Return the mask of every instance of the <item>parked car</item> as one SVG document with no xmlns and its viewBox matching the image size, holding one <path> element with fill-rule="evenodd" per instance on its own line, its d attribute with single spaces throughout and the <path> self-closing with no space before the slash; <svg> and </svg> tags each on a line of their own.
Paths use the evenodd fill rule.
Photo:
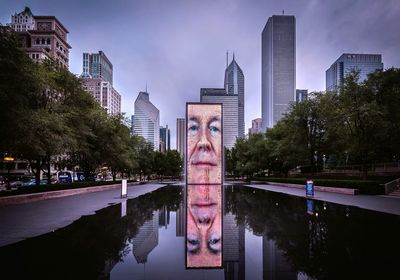
<svg viewBox="0 0 400 280">
<path fill-rule="evenodd" d="M 29 181 L 25 182 L 24 182 L 20 185 L 23 187 L 31 186 L 35 186 L 36 184 L 36 180 L 34 179 L 30 179 Z M 46 185 L 48 184 L 48 180 L 40 180 L 40 185 Z"/>
</svg>

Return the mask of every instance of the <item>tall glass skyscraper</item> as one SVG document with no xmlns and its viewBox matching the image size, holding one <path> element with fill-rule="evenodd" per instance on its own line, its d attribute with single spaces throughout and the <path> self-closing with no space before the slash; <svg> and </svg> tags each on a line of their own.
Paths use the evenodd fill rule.
<svg viewBox="0 0 400 280">
<path fill-rule="evenodd" d="M 244 119 L 244 77 L 243 72 L 240 67 L 235 60 L 235 57 L 233 53 L 233 59 L 229 66 L 226 68 L 225 75 L 225 86 L 226 94 L 231 95 L 238 95 L 238 137 L 244 137 L 245 122 Z"/>
<path fill-rule="evenodd" d="M 290 102 L 295 101 L 296 79 L 296 22 L 294 16 L 280 15 L 275 15 L 269 18 L 262 32 L 262 69 L 261 73 L 262 89 L 262 122 L 263 132 L 267 128 L 272 128 L 288 109 Z"/>
<path fill-rule="evenodd" d="M 354 70 L 359 71 L 360 77 L 360 82 L 366 80 L 368 75 L 369 74 L 377 70 L 383 70 L 382 58 L 380 54 L 355 54 L 345 53 L 340 56 L 331 66 L 330 68 L 326 70 L 326 91 L 336 92 L 340 86 L 342 86 L 345 78 L 348 74 Z"/>
<path fill-rule="evenodd" d="M 140 92 L 135 102 L 134 108 L 135 112 L 134 123 L 133 131 L 135 135 L 141 136 L 153 144 L 154 150 L 159 150 L 160 132 L 160 114 L 158 109 L 150 102 L 149 97 L 149 93 L 145 92 Z"/>
</svg>

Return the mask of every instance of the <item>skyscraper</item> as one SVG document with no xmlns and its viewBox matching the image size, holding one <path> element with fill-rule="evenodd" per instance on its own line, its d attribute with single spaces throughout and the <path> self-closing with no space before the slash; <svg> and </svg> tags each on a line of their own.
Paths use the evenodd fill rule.
<svg viewBox="0 0 400 280">
<path fill-rule="evenodd" d="M 243 138 L 244 136 L 244 130 L 245 126 L 244 121 L 244 77 L 243 72 L 240 67 L 235 60 L 235 56 L 233 53 L 233 59 L 229 66 L 228 65 L 225 71 L 225 83 L 224 81 L 225 86 L 226 94 L 231 95 L 238 95 L 238 132 L 237 136 Z"/>
<path fill-rule="evenodd" d="M 380 54 L 356 54 L 344 53 L 332 64 L 330 68 L 326 70 L 326 91 L 337 91 L 338 87 L 342 86 L 345 78 L 348 74 L 354 70 L 360 71 L 360 82 L 366 79 L 369 74 L 377 70 L 383 70 L 382 58 Z"/>
<path fill-rule="evenodd" d="M 261 118 L 257 118 L 252 120 L 252 126 L 253 127 L 249 128 L 249 135 L 257 133 L 259 133 L 263 132 L 262 129 L 262 120 Z"/>
<path fill-rule="evenodd" d="M 11 28 L 18 34 L 21 47 L 29 57 L 35 61 L 40 62 L 49 59 L 55 62 L 59 66 L 69 69 L 69 50 L 71 47 L 68 43 L 67 37 L 68 31 L 55 16 L 36 16 L 32 14 L 30 8 L 26 7 L 23 12 L 12 14 L 11 21 L 8 25 Z"/>
<path fill-rule="evenodd" d="M 166 152 L 170 150 L 170 130 L 168 127 L 168 125 L 165 126 L 167 127 L 164 127 L 160 126 L 160 149 L 158 149 L 162 152 Z"/>
<path fill-rule="evenodd" d="M 108 114 L 112 115 L 121 114 L 121 95 L 114 88 L 112 84 L 113 78 L 113 67 L 110 61 L 102 51 L 98 51 L 100 52 L 92 54 L 87 53 L 83 53 L 83 71 L 81 76 L 83 79 L 83 88 L 91 94 L 107 112 Z"/>
<path fill-rule="evenodd" d="M 99 78 L 94 79 L 90 78 L 84 78 L 82 81 L 84 90 L 92 94 L 92 95 L 100 105 L 103 109 L 104 108 L 109 115 L 116 115 L 121 113 L 121 96 L 113 87 L 110 82 L 103 80 Z"/>
<path fill-rule="evenodd" d="M 134 134 L 141 136 L 146 140 L 152 143 L 154 150 L 159 150 L 159 142 L 160 138 L 159 134 L 160 122 L 160 114 L 158 109 L 150 102 L 149 97 L 149 93 L 145 92 L 139 92 L 138 96 L 135 101 L 134 108 L 135 113 L 134 122 Z"/>
<path fill-rule="evenodd" d="M 296 89 L 296 102 L 300 102 L 304 101 L 308 99 L 308 90 L 306 89 Z"/>
<path fill-rule="evenodd" d="M 186 138 L 186 122 L 184 118 L 177 118 L 176 129 L 176 148 L 182 157 L 183 158 L 184 158 L 186 147 L 185 136 Z"/>
<path fill-rule="evenodd" d="M 262 123 L 263 130 L 273 127 L 276 123 L 288 109 L 290 102 L 295 101 L 296 71 L 296 25 L 294 16 L 280 15 L 275 15 L 269 18 L 262 32 L 262 89 Z"/>
<path fill-rule="evenodd" d="M 102 50 L 97 53 L 83 53 L 83 68 L 82 77 L 98 79 L 99 78 L 109 82 L 113 85 L 113 65 Z"/>
<path fill-rule="evenodd" d="M 223 107 L 223 144 L 225 148 L 231 149 L 234 145 L 238 136 L 238 119 L 238 95 L 232 94 L 226 94 L 225 89 L 211 88 L 201 88 L 200 93 L 200 102 L 205 103 L 222 103 Z"/>
<path fill-rule="evenodd" d="M 238 137 L 244 137 L 244 77 L 243 72 L 237 63 L 233 54 L 232 62 L 228 65 L 228 59 L 227 62 L 227 67 L 225 71 L 224 88 L 200 88 L 200 102 L 205 103 L 222 103 L 223 107 L 223 145 L 230 150 L 234 145 Z"/>
</svg>

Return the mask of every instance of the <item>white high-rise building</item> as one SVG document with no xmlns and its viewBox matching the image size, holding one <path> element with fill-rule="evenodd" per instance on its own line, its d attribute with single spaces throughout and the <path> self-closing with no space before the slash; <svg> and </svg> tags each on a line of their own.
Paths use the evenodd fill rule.
<svg viewBox="0 0 400 280">
<path fill-rule="evenodd" d="M 235 59 L 235 55 L 233 53 L 233 59 L 231 63 L 227 67 L 225 73 L 225 86 L 226 94 L 231 95 L 238 95 L 238 121 L 237 123 L 238 127 L 238 131 L 237 136 L 243 138 L 245 133 L 244 108 L 244 75 L 242 70 L 238 64 Z"/>
<path fill-rule="evenodd" d="M 150 102 L 149 97 L 149 93 L 145 92 L 140 92 L 136 100 L 135 99 L 134 110 L 135 112 L 133 131 L 134 134 L 142 137 L 153 145 L 155 151 L 159 149 L 160 131 L 160 113 L 158 109 Z"/>
</svg>

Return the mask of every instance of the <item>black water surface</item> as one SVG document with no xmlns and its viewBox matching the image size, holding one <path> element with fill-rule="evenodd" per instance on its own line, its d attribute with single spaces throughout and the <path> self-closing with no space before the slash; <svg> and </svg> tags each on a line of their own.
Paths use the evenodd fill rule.
<svg viewBox="0 0 400 280">
<path fill-rule="evenodd" d="M 169 186 L 127 201 L 126 205 L 118 204 L 97 211 L 95 215 L 83 217 L 63 229 L 0 248 L 0 279 L 400 279 L 400 273 L 398 268 L 400 249 L 400 216 L 392 215 L 313 200 L 239 186 L 224 188 L 223 255 L 224 269 L 204 270 L 185 270 L 185 228 L 182 187 Z"/>
</svg>

